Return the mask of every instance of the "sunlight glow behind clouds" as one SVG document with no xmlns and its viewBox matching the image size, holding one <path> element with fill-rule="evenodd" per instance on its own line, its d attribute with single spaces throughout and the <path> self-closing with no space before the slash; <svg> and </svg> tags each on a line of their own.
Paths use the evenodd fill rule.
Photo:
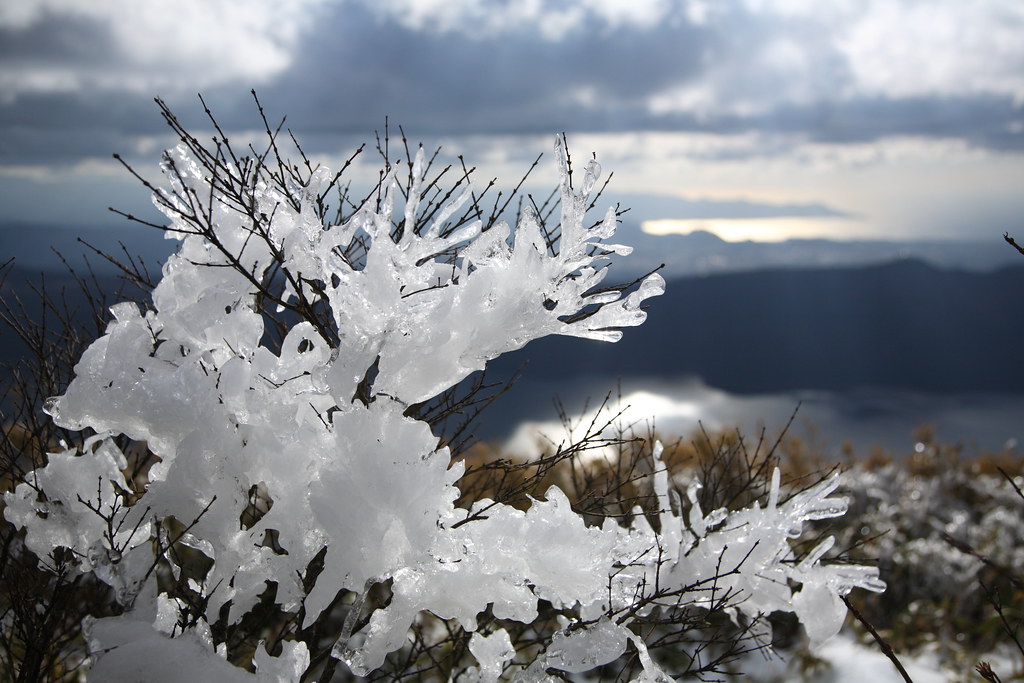
<svg viewBox="0 0 1024 683">
<path fill-rule="evenodd" d="M 863 226 L 856 222 L 846 219 L 815 217 L 768 217 L 764 218 L 744 219 L 717 218 L 711 219 L 675 219 L 644 221 L 641 226 L 644 233 L 657 236 L 676 234 L 686 235 L 698 231 L 710 232 L 727 242 L 755 241 L 760 242 L 782 242 L 790 239 L 809 238 L 850 239 L 871 235 L 857 233 L 858 227 L 863 233 Z"/>
<path fill-rule="evenodd" d="M 696 216 L 648 210 L 642 203 L 624 201 L 632 209 L 623 219 L 637 223 L 670 219 L 682 222 L 647 225 L 647 232 L 687 232 L 707 228 L 725 239 L 778 241 L 790 238 L 871 239 L 973 239 L 998 241 L 1004 231 L 1013 232 L 1024 210 L 1019 178 L 1024 177 L 1024 155 L 977 148 L 960 139 L 894 135 L 876 141 L 841 144 L 816 142 L 798 134 L 747 133 L 731 135 L 700 133 L 637 132 L 569 134 L 569 143 L 574 159 L 595 154 L 604 169 L 615 173 L 605 196 L 610 204 L 627 196 L 644 194 L 721 203 L 722 213 Z M 548 135 L 510 135 L 506 136 L 454 136 L 437 140 L 448 156 L 462 155 L 477 166 L 477 183 L 496 176 L 510 187 L 539 153 L 549 154 L 551 141 Z M 770 207 L 821 205 L 835 214 L 787 213 L 783 211 L 747 215 L 730 212 L 729 204 L 748 201 Z M 539 196 L 546 195 L 555 180 L 549 164 L 542 161 L 525 187 Z"/>
</svg>

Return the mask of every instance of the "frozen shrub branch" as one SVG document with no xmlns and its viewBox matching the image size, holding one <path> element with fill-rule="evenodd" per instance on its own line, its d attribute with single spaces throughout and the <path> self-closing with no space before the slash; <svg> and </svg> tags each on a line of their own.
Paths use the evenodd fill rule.
<svg viewBox="0 0 1024 683">
<path fill-rule="evenodd" d="M 530 499 L 540 478 L 510 484 L 504 499 L 459 500 L 464 465 L 430 428 L 475 400 L 448 393 L 492 359 L 551 333 L 611 342 L 645 319 L 644 301 L 662 293 L 664 282 L 656 273 L 628 285 L 606 286 L 610 258 L 631 250 L 613 242 L 617 213 L 612 207 L 597 222 L 587 222 L 601 167 L 591 159 L 575 184 L 563 136 L 556 138 L 557 202 L 525 205 L 510 225 L 499 194 L 486 222 L 465 166 L 450 190 L 440 186 L 450 166 L 431 176 L 436 158 L 404 142 L 405 173 L 386 163 L 371 195 L 353 203 L 339 187 L 350 160 L 339 172 L 283 157 L 281 126 L 271 126 L 260 106 L 268 146 L 239 156 L 212 116 L 213 144 L 204 146 L 160 103 L 165 118 L 182 142 L 162 157 L 166 188 L 146 184 L 166 218 L 165 235 L 180 242 L 146 304 L 118 303 L 102 335 L 85 350 L 64 393 L 46 401 L 45 410 L 62 429 L 86 435 L 50 455 L 33 476 L 5 496 L 7 520 L 25 529 L 25 546 L 40 558 L 71 552 L 66 571 L 94 576 L 110 586 L 123 613 L 91 622 L 88 632 L 98 678 L 122 678 L 162 663 L 205 678 L 295 680 L 320 670 L 328 678 L 342 660 L 354 675 L 371 676 L 395 658 L 465 680 L 552 680 L 550 672 L 580 673 L 610 664 L 632 648 L 639 661 L 634 680 L 667 680 L 646 639 L 665 643 L 664 624 L 701 623 L 696 615 L 729 612 L 755 643 L 764 643 L 765 630 L 751 626 L 772 612 L 794 612 L 817 643 L 838 632 L 846 612 L 842 599 L 852 588 L 884 589 L 872 567 L 821 563 L 832 538 L 798 558 L 790 544 L 807 522 L 839 516 L 847 509 L 833 476 L 782 500 L 777 470 L 763 499 L 743 509 L 702 510 L 695 484 L 681 501 L 655 443 L 646 473 L 629 480 L 648 487 L 654 507 L 590 524 L 557 485 Z M 232 636 L 262 612 L 275 613 L 281 636 L 244 650 Z M 145 444 L 153 459 L 143 474 L 130 474 L 128 441 Z M 594 435 L 551 456 L 552 465 L 584 450 Z M 708 672 L 698 644 L 686 668 Z"/>
</svg>

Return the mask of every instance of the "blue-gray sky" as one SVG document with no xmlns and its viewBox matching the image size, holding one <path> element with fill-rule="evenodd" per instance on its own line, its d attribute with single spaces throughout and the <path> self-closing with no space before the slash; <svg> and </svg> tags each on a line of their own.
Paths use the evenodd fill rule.
<svg viewBox="0 0 1024 683">
<path fill-rule="evenodd" d="M 711 227 L 727 238 L 777 239 L 788 236 L 998 239 L 1006 231 L 1024 236 L 1024 8 L 1020 0 L 560 0 L 6 0 L 0 4 L 0 222 L 23 221 L 73 226 L 109 223 L 108 204 L 135 210 L 146 203 L 145 194 L 110 157 L 118 151 L 140 169 L 155 169 L 161 149 L 171 144 L 152 98 L 158 95 L 201 129 L 200 90 L 231 135 L 243 141 L 258 125 L 249 90 L 255 87 L 272 116 L 287 115 L 289 126 L 317 158 L 336 165 L 359 141 L 370 140 L 386 116 L 429 145 L 441 144 L 511 187 L 539 151 L 548 151 L 553 133 L 565 131 L 575 152 L 593 153 L 615 177 L 608 197 L 629 196 L 650 231 Z M 554 180 L 550 167 L 533 180 L 539 186 Z"/>
</svg>

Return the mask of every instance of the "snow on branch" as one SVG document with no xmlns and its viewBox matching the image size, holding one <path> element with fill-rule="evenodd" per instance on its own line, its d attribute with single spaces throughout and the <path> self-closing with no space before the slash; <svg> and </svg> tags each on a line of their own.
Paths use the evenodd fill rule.
<svg viewBox="0 0 1024 683">
<path fill-rule="evenodd" d="M 616 231 L 614 209 L 592 226 L 584 218 L 601 168 L 590 160 L 578 191 L 573 189 L 563 142 L 556 141 L 561 213 L 556 232 L 529 206 L 514 225 L 465 218 L 476 197 L 467 185 L 422 216 L 429 163 L 419 149 L 406 186 L 387 168 L 377 189 L 355 212 L 335 224 L 325 219 L 324 198 L 339 176 L 319 167 L 300 179 L 256 160 L 205 150 L 188 139 L 165 155 L 163 167 L 169 187 L 153 194 L 180 248 L 167 262 L 148 308 L 119 303 L 104 334 L 84 352 L 65 395 L 47 401 L 46 411 L 64 428 L 98 434 L 81 448 L 53 454 L 32 481 L 5 495 L 7 519 L 27 530 L 27 544 L 43 561 L 70 550 L 74 571 L 92 573 L 115 588 L 125 614 L 95 621 L 90 634 L 99 657 L 93 675 L 114 679 L 132 674 L 139 661 L 191 676 L 178 657 L 202 663 L 203 677 L 248 678 L 227 662 L 223 632 L 268 598 L 289 618 L 291 636 L 277 655 L 259 647 L 251 661 L 263 680 L 294 680 L 313 664 L 307 643 L 343 595 L 358 596 L 331 651 L 357 675 L 370 674 L 406 643 L 410 628 L 427 613 L 469 632 L 468 651 L 477 662 L 465 680 L 495 681 L 504 671 L 524 680 L 547 680 L 547 668 L 581 673 L 615 660 L 632 644 L 644 669 L 640 680 L 665 680 L 632 623 L 658 609 L 702 609 L 724 596 L 750 620 L 774 611 L 795 611 L 816 643 L 837 632 L 845 611 L 841 598 L 855 587 L 881 591 L 876 569 L 821 564 L 827 542 L 799 562 L 788 544 L 804 522 L 843 514 L 846 502 L 831 495 L 839 482 L 832 478 L 780 504 L 777 473 L 766 506 L 704 515 L 692 494 L 687 512 L 672 505 L 669 479 L 655 447 L 651 482 L 660 510 L 656 526 L 638 509 L 630 521 L 588 525 L 557 486 L 524 510 L 487 500 L 456 508 L 463 466 L 407 408 L 447 390 L 497 356 L 548 334 L 561 334 L 613 342 L 647 316 L 641 304 L 665 289 L 661 276 L 650 274 L 634 288 L 602 287 L 611 254 L 628 254 L 629 248 L 606 242 Z M 544 604 L 556 610 L 563 625 L 546 645 L 519 650 L 504 627 L 480 622 L 532 624 Z M 157 460 L 142 483 L 130 476 L 112 436 L 144 441 Z M 375 587 L 388 586 L 386 607 L 366 600 Z"/>
</svg>

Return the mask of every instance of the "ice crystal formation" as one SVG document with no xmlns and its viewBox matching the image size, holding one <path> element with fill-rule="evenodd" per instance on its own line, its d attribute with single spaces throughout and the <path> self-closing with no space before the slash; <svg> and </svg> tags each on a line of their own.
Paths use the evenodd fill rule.
<svg viewBox="0 0 1024 683">
<path fill-rule="evenodd" d="M 780 611 L 796 613 L 814 643 L 836 634 L 846 611 L 840 598 L 855 587 L 883 589 L 872 567 L 821 564 L 829 540 L 797 562 L 789 543 L 805 522 L 844 514 L 834 477 L 779 504 L 778 475 L 763 507 L 703 513 L 692 490 L 681 506 L 655 446 L 650 484 L 662 509 L 655 525 L 639 510 L 628 525 L 611 519 L 589 526 L 556 486 L 524 511 L 486 499 L 464 509 L 455 505 L 462 468 L 424 422 L 407 417 L 409 406 L 431 399 L 483 367 L 489 360 L 548 334 L 564 334 L 612 342 L 646 317 L 640 303 L 663 292 L 663 280 L 654 273 L 628 291 L 600 287 L 612 254 L 629 254 L 629 248 L 606 242 L 617 228 L 613 209 L 592 226 L 584 218 L 601 168 L 591 160 L 578 189 L 572 186 L 565 150 L 559 140 L 560 236 L 555 250 L 536 212 L 525 209 L 515 226 L 464 221 L 454 230 L 449 222 L 473 198 L 468 187 L 419 224 L 425 155 L 416 154 L 408 193 L 387 173 L 373 197 L 340 225 L 325 225 L 316 203 L 333 176 L 318 168 L 304 185 L 288 188 L 224 160 L 216 178 L 183 146 L 165 155 L 167 187 L 154 198 L 169 220 L 168 235 L 181 240 L 144 310 L 132 302 L 115 305 L 105 334 L 84 352 L 68 390 L 44 407 L 58 425 L 91 434 L 80 447 L 50 454 L 48 464 L 6 496 L 8 519 L 26 529 L 26 545 L 51 567 L 58 553 L 70 551 L 74 572 L 91 573 L 111 586 L 125 613 L 89 624 L 96 680 L 243 680 L 254 675 L 229 663 L 210 629 L 216 618 L 237 624 L 273 583 L 279 608 L 302 616 L 301 628 L 320 620 L 341 590 L 361 597 L 379 583 L 390 582 L 391 601 L 373 610 L 364 624 L 347 623 L 332 652 L 357 675 L 368 675 L 405 644 L 412 623 L 425 611 L 473 633 L 467 646 L 476 663 L 462 680 L 553 680 L 546 671 L 585 672 L 615 660 L 633 647 L 644 669 L 636 681 L 668 681 L 630 620 L 658 608 L 662 599 L 698 606 L 724 593 L 733 596 L 738 620 Z M 532 623 L 542 600 L 554 607 L 565 624 L 544 647 L 518 653 L 506 629 L 478 630 L 478 617 L 488 609 L 497 621 Z M 259 648 L 252 661 L 261 680 L 297 680 L 311 664 L 306 644 L 288 639 L 276 657 Z M 206 612 L 183 619 L 186 604 L 161 589 L 160 571 L 182 576 L 182 546 L 205 559 L 205 571 L 187 580 Z M 268 347 L 263 308 L 275 302 L 327 313 L 315 318 L 295 316 L 276 353 Z M 141 492 L 129 479 L 116 436 L 144 442 L 157 459 Z M 264 504 L 252 524 L 239 524 L 255 493 Z M 309 568 L 319 554 L 323 567 L 312 581 Z"/>
</svg>

